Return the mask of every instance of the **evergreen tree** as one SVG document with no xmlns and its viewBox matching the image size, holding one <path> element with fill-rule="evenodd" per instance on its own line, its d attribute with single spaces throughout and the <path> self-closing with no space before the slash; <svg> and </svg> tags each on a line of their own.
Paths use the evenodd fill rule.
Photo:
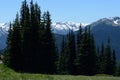
<svg viewBox="0 0 120 80">
<path fill-rule="evenodd" d="M 67 35 L 67 41 L 64 40 L 64 37 L 63 39 L 61 47 L 61 52 L 59 60 L 59 69 L 61 74 L 74 74 L 75 70 L 74 59 L 75 61 L 76 52 L 75 39 L 75 37 L 73 31 L 69 31 L 69 33 Z"/>
<path fill-rule="evenodd" d="M 99 66 L 98 70 L 99 72 L 98 73 L 102 74 L 106 74 L 115 75 L 116 67 L 116 62 L 115 51 L 114 49 L 112 53 L 111 50 L 110 43 L 110 39 L 108 39 L 108 43 L 106 48 L 105 48 L 103 43 L 101 44 L 101 48 L 99 58 L 99 62 L 98 60 L 99 65 L 97 66 Z"/>
<path fill-rule="evenodd" d="M 67 42 L 65 38 L 63 36 L 61 47 L 61 51 L 59 57 L 59 73 L 62 74 L 69 74 L 68 69 L 68 59 L 67 46 Z"/>
<path fill-rule="evenodd" d="M 39 30 L 40 24 L 39 26 L 40 22 L 39 24 L 40 20 L 39 22 L 40 18 L 39 20 L 40 16 L 39 18 L 40 14 L 40 12 L 38 11 L 40 11 L 37 5 L 36 3 L 36 5 L 32 3 L 34 2 L 32 0 L 30 3 L 30 24 L 29 29 L 30 33 L 29 31 L 30 36 L 29 41 L 30 45 L 29 43 L 29 50 L 30 48 L 29 52 L 30 56 L 31 56 L 29 60 L 30 60 L 31 63 L 30 64 L 32 69 L 34 69 L 33 72 L 38 72 L 39 71 L 39 67 L 40 67 L 38 60 L 39 62 L 39 57 L 41 52 L 39 48 L 40 35 Z"/>
<path fill-rule="evenodd" d="M 12 33 L 13 29 L 12 31 L 12 26 L 11 21 L 9 27 L 10 25 L 10 27 L 8 31 L 9 35 L 8 33 L 7 42 L 7 47 L 5 51 L 3 62 L 6 66 L 11 67 L 11 43 Z"/>
<path fill-rule="evenodd" d="M 28 6 L 26 0 L 25 0 L 22 5 L 21 12 L 21 22 L 23 38 L 23 47 L 22 52 L 24 57 L 23 58 L 24 63 L 23 61 L 24 68 L 23 66 L 24 69 L 22 70 L 29 72 L 29 71 L 32 72 L 40 72 L 39 69 L 40 65 L 38 61 L 39 61 L 40 54 L 41 50 L 39 47 L 40 47 L 40 20 L 41 14 L 40 9 L 37 4 L 38 3 L 34 4 L 33 5 L 33 1 L 31 0 L 30 5 L 30 9 Z"/>
<path fill-rule="evenodd" d="M 100 71 L 100 57 L 99 59 L 100 55 L 100 49 L 101 48 L 97 47 L 96 54 L 96 73 L 99 73 Z"/>
<path fill-rule="evenodd" d="M 41 20 L 41 13 L 40 9 L 38 5 L 33 3 L 33 0 L 31 0 L 30 5 L 29 7 L 26 1 L 26 0 L 22 3 L 20 14 L 20 19 L 17 14 L 15 21 L 13 23 L 12 28 L 10 27 L 7 44 L 7 48 L 4 60 L 5 65 L 6 65 L 13 68 L 13 69 L 18 70 L 22 72 L 28 72 L 39 73 L 37 72 L 46 73 L 56 73 L 56 68 L 57 54 L 54 37 L 51 30 L 51 21 L 49 12 L 46 12 L 44 15 L 43 20 Z"/>
<path fill-rule="evenodd" d="M 44 64 L 45 62 L 44 66 L 45 64 L 44 68 L 46 73 L 56 73 L 56 68 L 57 70 L 56 66 L 57 68 L 56 64 L 57 58 L 57 53 L 55 44 L 55 40 L 51 30 L 51 21 L 49 12 L 48 12 L 44 13 L 45 18 L 44 16 L 45 20 L 44 18 L 45 22 L 44 23 L 45 27 L 44 40 L 44 44 L 43 42 L 44 46 L 43 44 L 44 49 L 43 54 L 45 55 L 44 59 L 45 57 Z"/>
<path fill-rule="evenodd" d="M 21 30 L 20 23 L 19 16 L 17 13 L 15 21 L 13 23 L 13 31 L 11 40 L 11 44 L 13 48 L 10 50 L 12 50 L 11 54 L 13 54 L 12 59 L 13 57 L 12 62 L 13 62 L 12 65 L 13 63 L 13 68 L 16 70 L 21 70 L 21 62 L 22 64 L 21 59 L 22 56 L 21 51 Z"/>
<path fill-rule="evenodd" d="M 105 50 L 104 45 L 102 42 L 101 47 L 99 59 L 100 60 L 99 63 L 99 67 L 100 65 L 99 69 L 99 73 L 104 74 L 105 70 L 105 53 L 104 48 Z"/>
<path fill-rule="evenodd" d="M 69 74 L 74 74 L 75 70 L 75 66 L 74 63 L 76 55 L 76 49 L 75 40 L 75 36 L 73 31 L 69 31 L 68 36 L 67 34 L 68 40 L 67 44 L 68 50 L 68 70 Z"/>
<path fill-rule="evenodd" d="M 116 70 L 116 75 L 115 73 L 116 76 L 120 76 L 120 63 L 119 63 Z"/>
<path fill-rule="evenodd" d="M 22 64 L 21 59 L 22 55 L 21 57 L 22 53 L 21 55 L 21 31 L 19 17 L 17 13 L 15 21 L 13 22 L 12 33 L 11 35 L 11 28 L 10 31 L 9 36 L 10 34 L 9 39 L 10 43 L 9 41 L 8 44 L 9 48 L 7 50 L 8 54 L 6 55 L 9 55 L 9 59 L 8 57 L 9 63 L 7 63 L 9 67 L 10 67 L 18 71 L 21 70 L 21 62 Z"/>
<path fill-rule="evenodd" d="M 23 61 L 22 66 L 22 70 L 25 71 L 25 72 L 30 70 L 30 64 L 31 62 L 29 60 L 30 56 L 31 58 L 30 54 L 31 56 L 30 51 L 29 45 L 30 47 L 30 40 L 29 42 L 30 38 L 30 35 L 31 37 L 30 32 L 30 28 L 29 30 L 30 24 L 30 17 L 29 8 L 27 3 L 26 0 L 24 0 L 21 7 L 21 12 L 20 10 L 21 15 L 20 19 L 22 31 L 21 30 L 22 34 L 22 47 L 23 45 L 22 50 L 22 63 Z"/>
<path fill-rule="evenodd" d="M 85 49 L 86 45 L 84 45 L 88 42 L 86 41 L 87 37 L 87 28 L 86 28 L 84 33 L 83 36 L 82 40 L 81 41 L 81 45 L 78 49 L 78 54 L 77 52 L 75 61 L 76 69 L 76 74 L 86 74 L 84 73 L 85 71 L 84 67 L 86 66 L 85 61 L 86 57 L 85 59 Z"/>
<path fill-rule="evenodd" d="M 76 49 L 77 47 L 77 51 L 78 53 L 78 49 L 79 49 L 82 37 L 82 30 L 81 25 L 80 23 L 79 29 L 77 33 L 77 45 Z"/>
<path fill-rule="evenodd" d="M 110 74 L 111 76 L 112 72 L 111 69 L 112 71 L 112 64 L 111 51 L 110 43 L 110 39 L 108 39 L 108 43 L 106 48 L 105 51 L 105 74 Z"/>
<path fill-rule="evenodd" d="M 115 75 L 116 67 L 116 59 L 115 50 L 113 50 L 112 55 L 112 70 L 111 70 L 113 75 Z"/>
<path fill-rule="evenodd" d="M 86 61 L 88 61 L 87 65 L 89 66 L 85 69 L 87 69 L 86 74 L 89 75 L 94 75 L 96 72 L 96 59 L 97 61 L 96 56 L 97 58 L 96 53 L 96 48 L 94 43 L 94 39 L 93 34 L 92 36 L 90 29 L 90 25 L 88 28 L 88 36 L 87 43 L 87 47 L 86 47 L 88 52 L 86 52 L 87 56 L 86 54 Z"/>
<path fill-rule="evenodd" d="M 88 29 L 86 28 L 84 33 L 82 37 L 81 44 L 80 42 L 81 45 L 78 49 L 78 54 L 77 52 L 75 61 L 76 69 L 76 74 L 88 75 L 92 75 L 96 73 L 95 69 L 96 71 L 96 61 L 95 63 L 96 59 L 96 51 L 95 50 L 94 39 L 92 35 L 91 37 L 90 28 Z"/>
<path fill-rule="evenodd" d="M 89 57 L 89 64 L 88 62 L 89 66 L 89 73 L 88 71 L 89 75 L 93 75 L 97 73 L 97 61 L 96 48 L 94 41 L 94 38 L 92 34 L 90 37 L 90 48 L 89 46 L 90 49 L 88 57 Z M 89 31 L 89 33 L 90 33 L 90 32 Z"/>
</svg>

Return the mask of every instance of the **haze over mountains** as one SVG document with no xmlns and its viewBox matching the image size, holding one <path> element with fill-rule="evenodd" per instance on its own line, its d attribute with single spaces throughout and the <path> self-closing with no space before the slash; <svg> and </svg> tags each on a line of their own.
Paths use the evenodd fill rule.
<svg viewBox="0 0 120 80">
<path fill-rule="evenodd" d="M 103 41 L 104 45 L 105 44 L 107 43 L 108 37 L 110 37 L 112 49 L 115 49 L 116 51 L 116 55 L 118 60 L 120 60 L 119 56 L 120 58 L 120 17 L 111 17 L 109 18 L 104 18 L 94 22 L 90 24 L 82 24 L 82 28 L 84 28 L 88 26 L 92 27 L 91 28 L 91 32 L 93 33 L 95 40 L 96 46 L 99 47 Z M 51 27 L 54 34 L 55 34 L 56 38 L 56 39 L 60 46 L 60 42 L 61 40 L 63 35 L 66 35 L 69 30 L 73 30 L 73 31 L 77 32 L 78 28 L 79 30 L 80 23 L 70 22 L 55 22 L 57 23 L 52 23 Z M 2 50 L 6 48 L 6 42 L 8 33 L 9 25 L 8 23 L 0 23 L 0 50 Z"/>
</svg>

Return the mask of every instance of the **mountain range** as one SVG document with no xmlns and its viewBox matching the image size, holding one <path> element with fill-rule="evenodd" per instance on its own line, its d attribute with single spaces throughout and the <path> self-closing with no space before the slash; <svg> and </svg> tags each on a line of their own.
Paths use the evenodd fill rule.
<svg viewBox="0 0 120 80">
<path fill-rule="evenodd" d="M 120 17 L 110 17 L 108 18 L 103 18 L 96 21 L 92 23 L 88 24 L 81 24 L 82 26 L 82 28 L 84 28 L 88 26 L 92 27 L 91 28 L 91 31 L 94 36 L 95 40 L 96 47 L 100 47 L 101 43 L 104 43 L 106 46 L 107 42 L 109 36 L 111 44 L 112 49 L 115 49 L 116 53 L 117 60 L 120 60 Z M 57 23 L 52 23 L 51 26 L 51 28 L 54 34 L 55 34 L 56 42 L 57 40 L 57 45 L 60 45 L 62 37 L 63 36 L 64 36 L 69 32 L 67 31 L 72 30 L 76 33 L 79 28 L 80 24 L 81 23 L 69 22 L 55 22 Z M 6 42 L 8 33 L 9 25 L 8 23 L 0 23 L 0 50 L 2 50 L 6 48 Z"/>
<path fill-rule="evenodd" d="M 8 34 L 9 24 L 5 23 L 0 23 L 0 51 L 4 50 L 6 47 L 7 36 Z"/>
<path fill-rule="evenodd" d="M 69 30 L 78 31 L 80 24 L 82 27 L 83 28 L 87 25 L 89 24 L 84 24 L 72 22 L 55 22 L 57 23 L 52 23 L 51 27 L 53 32 L 53 33 L 62 35 L 66 35 L 69 31 Z"/>
<path fill-rule="evenodd" d="M 112 17 L 110 18 L 104 18 L 97 21 L 89 25 L 90 27 L 91 25 L 91 30 L 94 36 L 95 42 L 97 47 L 100 47 L 101 43 L 104 43 L 106 45 L 109 37 L 110 39 L 110 44 L 113 50 L 114 48 L 116 52 L 117 61 L 118 60 L 120 60 L 120 17 Z"/>
</svg>

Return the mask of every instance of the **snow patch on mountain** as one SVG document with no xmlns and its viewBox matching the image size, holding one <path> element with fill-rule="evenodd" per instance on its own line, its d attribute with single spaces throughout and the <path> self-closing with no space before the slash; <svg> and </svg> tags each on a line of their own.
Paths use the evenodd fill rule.
<svg viewBox="0 0 120 80">
<path fill-rule="evenodd" d="M 120 25 L 120 17 L 108 17 L 110 18 L 105 18 L 99 20 L 104 22 L 107 21 L 112 24 L 116 25 Z"/>
<path fill-rule="evenodd" d="M 8 35 L 9 24 L 5 23 L 0 23 L 0 50 L 2 50 L 6 48 L 7 35 Z"/>
<path fill-rule="evenodd" d="M 1 29 L 6 33 L 9 29 L 9 24 L 7 23 L 0 23 L 0 29 Z"/>
<path fill-rule="evenodd" d="M 114 24 L 118 24 L 118 20 L 114 21 L 113 20 Z"/>
<path fill-rule="evenodd" d="M 72 22 L 55 22 L 57 23 L 53 23 L 52 22 L 51 27 L 53 31 L 53 33 L 64 35 L 68 33 L 70 29 L 71 30 L 76 31 L 78 30 L 80 25 L 81 25 L 83 29 L 86 25 L 87 25 L 89 24 L 84 24 Z"/>
</svg>

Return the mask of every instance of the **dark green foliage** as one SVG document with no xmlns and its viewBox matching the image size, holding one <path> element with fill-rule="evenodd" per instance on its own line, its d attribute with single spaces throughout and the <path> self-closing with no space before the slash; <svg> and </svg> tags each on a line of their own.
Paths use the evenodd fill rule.
<svg viewBox="0 0 120 80">
<path fill-rule="evenodd" d="M 91 35 L 90 40 L 90 49 L 89 58 L 90 62 L 89 60 L 89 68 L 90 66 L 89 70 L 90 69 L 89 73 L 91 73 L 88 75 L 93 75 L 97 73 L 97 58 L 96 51 L 96 47 L 94 43 L 94 39 L 93 35 Z"/>
<path fill-rule="evenodd" d="M 75 58 L 76 74 L 84 74 L 85 71 L 82 71 L 86 69 L 83 69 L 86 66 L 86 64 L 84 64 L 86 60 L 85 58 L 85 49 L 86 49 L 86 46 L 88 46 L 86 45 L 87 41 L 86 41 L 86 38 L 87 38 L 87 29 L 85 30 L 85 33 L 83 34 L 83 38 L 81 40 L 80 46 L 78 47 L 78 50 L 76 55 L 76 59 Z M 78 44 L 79 45 L 79 44 Z"/>
<path fill-rule="evenodd" d="M 110 40 L 108 38 L 108 44 L 105 50 L 105 74 L 112 74 L 112 70 L 111 72 L 112 68 L 112 62 L 111 53 Z"/>
<path fill-rule="evenodd" d="M 101 47 L 100 53 L 98 59 L 99 57 L 99 66 L 98 64 L 99 68 L 99 73 L 104 74 L 105 68 L 105 55 L 104 46 L 102 42 Z"/>
<path fill-rule="evenodd" d="M 67 35 L 67 39 L 68 40 L 64 39 L 64 36 L 62 41 L 61 48 L 61 52 L 59 58 L 59 73 L 62 74 L 75 74 L 75 67 L 74 62 L 76 55 L 76 49 L 75 40 L 75 36 L 73 32 L 74 31 L 69 31 L 69 33 Z"/>
<path fill-rule="evenodd" d="M 56 73 L 56 68 L 57 54 L 54 37 L 51 30 L 51 21 L 49 12 L 44 13 L 44 16 L 41 21 L 41 13 L 40 9 L 38 5 L 33 3 L 33 1 L 31 0 L 30 4 L 30 8 L 28 5 L 26 1 L 27 0 L 23 1 L 20 14 L 20 19 L 17 14 L 15 21 L 13 23 L 12 28 L 10 27 L 8 38 L 8 43 L 7 41 L 8 46 L 7 47 L 5 56 L 4 60 L 4 64 L 12 68 L 17 71 L 23 72 L 42 73 Z"/>
<path fill-rule="evenodd" d="M 99 57 L 99 62 L 98 60 L 99 64 L 98 66 L 99 66 L 98 70 L 99 72 L 98 73 L 104 74 L 115 75 L 116 67 L 116 62 L 115 51 L 114 49 L 112 53 L 111 49 L 110 44 L 110 39 L 108 39 L 108 43 L 106 47 L 107 48 L 105 48 L 102 42 L 101 49 L 98 59 Z"/>
<path fill-rule="evenodd" d="M 51 21 L 49 12 L 45 12 L 47 13 L 44 13 L 44 20 L 45 32 L 43 38 L 44 39 L 42 45 L 43 43 L 43 49 L 44 47 L 43 51 L 44 61 L 43 65 L 45 65 L 43 67 L 46 72 L 49 73 L 54 73 L 55 72 L 57 68 L 56 68 L 57 54 L 55 43 L 54 37 L 51 30 Z"/>
<path fill-rule="evenodd" d="M 38 72 L 39 71 L 38 68 L 38 64 L 40 63 L 38 63 L 40 54 L 39 47 L 39 40 L 40 42 L 39 33 L 39 26 L 40 22 L 39 24 L 40 20 L 39 22 L 40 19 L 38 19 L 40 15 L 39 13 L 40 13 L 38 10 L 39 8 L 33 4 L 32 0 L 30 3 L 30 9 L 26 7 L 26 11 L 27 11 L 25 15 L 26 17 L 27 18 L 23 19 L 25 23 L 23 24 L 26 26 L 22 26 L 23 28 L 23 55 L 25 55 L 24 61 L 25 65 L 24 63 L 25 72 L 26 71 Z"/>
<path fill-rule="evenodd" d="M 120 76 L 120 63 L 119 63 L 116 70 L 116 75 L 115 73 L 116 76 Z"/>
<path fill-rule="evenodd" d="M 68 52 L 68 70 L 69 74 L 74 74 L 75 70 L 74 59 L 75 61 L 76 53 L 76 49 L 75 40 L 75 36 L 73 32 L 74 31 L 69 31 L 68 35 L 67 36 L 68 40 L 67 44 Z"/>
<path fill-rule="evenodd" d="M 10 26 L 8 38 L 7 43 L 7 49 L 6 49 L 3 61 L 5 65 L 12 68 L 17 71 L 22 72 L 41 73 L 53 74 L 57 73 L 57 64 L 58 66 L 58 72 L 61 74 L 70 74 L 93 75 L 97 73 L 105 74 L 109 74 L 111 75 L 115 74 L 116 66 L 116 62 L 115 51 L 114 49 L 112 53 L 111 51 L 110 42 L 109 38 L 108 41 L 107 47 L 104 48 L 104 44 L 102 43 L 101 47 L 102 48 L 97 50 L 98 55 L 97 53 L 96 55 L 96 48 L 94 42 L 94 38 L 92 34 L 91 35 L 90 27 L 85 28 L 85 31 L 82 30 L 81 25 L 77 34 L 77 39 L 75 39 L 75 36 L 73 31 L 69 31 L 69 32 L 66 39 L 64 37 L 61 46 L 61 51 L 59 55 L 59 60 L 58 62 L 58 57 L 56 47 L 54 36 L 51 29 L 51 21 L 50 14 L 48 11 L 44 13 L 42 17 L 41 18 L 41 13 L 40 8 L 38 5 L 33 3 L 33 0 L 31 0 L 30 5 L 29 7 L 26 1 L 26 0 L 22 3 L 20 14 L 20 19 L 18 14 L 17 13 L 16 18 Z M 120 75 L 120 68 L 118 67 L 116 75 Z"/>
<path fill-rule="evenodd" d="M 112 74 L 115 75 L 116 67 L 117 69 L 116 60 L 116 55 L 115 50 L 113 50 L 112 55 Z"/>
<path fill-rule="evenodd" d="M 96 73 L 96 49 L 94 43 L 94 39 L 90 32 L 90 27 L 88 30 L 86 27 L 84 34 L 82 35 L 81 44 L 80 42 L 80 47 L 78 49 L 78 54 L 77 52 L 75 62 L 76 68 L 76 74 L 88 75 L 92 75 Z"/>
<path fill-rule="evenodd" d="M 12 44 L 11 49 L 11 55 L 12 53 L 11 60 L 11 64 L 14 64 L 11 66 L 14 66 L 12 67 L 16 69 L 14 70 L 21 70 L 21 62 L 22 64 L 21 59 L 22 56 L 21 51 L 21 30 L 19 18 L 18 14 L 17 13 L 15 21 L 13 23 L 13 30 L 11 38 L 11 46 Z"/>
<path fill-rule="evenodd" d="M 10 54 L 11 50 L 11 41 L 12 31 L 12 27 L 11 29 L 12 25 L 10 22 L 10 27 L 8 32 L 9 32 L 7 40 L 7 46 L 4 56 L 3 63 L 8 66 L 10 67 L 10 66 L 11 60 L 10 62 L 11 56 L 11 52 Z"/>
<path fill-rule="evenodd" d="M 78 53 L 78 49 L 80 46 L 81 41 L 82 37 L 82 30 L 81 25 L 80 23 L 79 29 L 77 33 L 77 44 L 75 45 L 77 45 L 76 49 L 77 47 L 77 51 Z"/>
<path fill-rule="evenodd" d="M 68 69 L 68 57 L 69 59 L 68 55 L 67 42 L 65 38 L 63 37 L 62 43 L 61 46 L 61 51 L 59 57 L 59 66 L 58 67 L 60 75 L 61 74 L 69 74 Z"/>
<path fill-rule="evenodd" d="M 69 33 L 67 35 L 67 40 L 64 39 L 64 37 L 61 45 L 61 51 L 59 59 L 59 73 L 62 74 L 75 74 L 75 67 L 74 62 L 76 54 L 76 48 L 75 41 L 75 37 L 73 31 L 69 31 Z"/>
<path fill-rule="evenodd" d="M 9 32 L 8 43 L 7 41 L 8 46 L 5 54 L 5 60 L 4 58 L 5 62 L 4 63 L 8 66 L 12 68 L 13 68 L 18 71 L 21 70 L 21 56 L 22 58 L 21 54 L 22 56 L 21 51 L 21 34 L 20 30 L 21 32 L 19 17 L 17 13 L 15 21 L 13 22 L 12 29 L 10 28 Z"/>
</svg>

